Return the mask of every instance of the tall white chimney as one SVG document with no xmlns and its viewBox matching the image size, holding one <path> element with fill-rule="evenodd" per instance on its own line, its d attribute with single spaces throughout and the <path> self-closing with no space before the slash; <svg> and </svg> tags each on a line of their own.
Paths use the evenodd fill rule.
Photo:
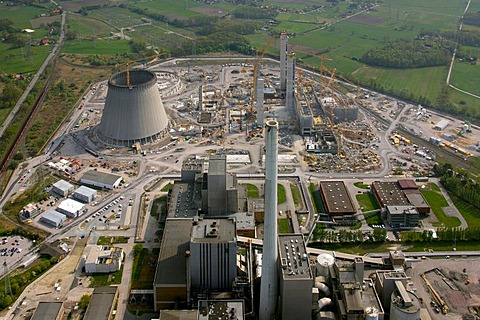
<svg viewBox="0 0 480 320">
<path fill-rule="evenodd" d="M 274 120 L 268 120 L 265 125 L 266 137 L 266 160 L 265 181 L 264 232 L 262 266 L 262 272 L 260 292 L 259 320 L 271 320 L 275 315 L 278 296 L 277 294 L 278 290 L 277 263 L 278 258 L 277 237 L 277 179 L 278 173 L 277 169 L 278 147 L 277 143 L 278 139 L 278 122 Z"/>
</svg>

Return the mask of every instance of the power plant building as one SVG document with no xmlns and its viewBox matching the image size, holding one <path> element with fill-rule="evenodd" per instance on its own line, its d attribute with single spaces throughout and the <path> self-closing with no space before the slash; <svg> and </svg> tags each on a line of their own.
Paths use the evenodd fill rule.
<svg viewBox="0 0 480 320">
<path fill-rule="evenodd" d="M 232 288 L 233 281 L 237 275 L 237 268 L 236 261 L 237 249 L 235 219 L 226 218 L 228 219 L 214 219 L 194 220 L 191 235 L 190 248 L 189 269 L 192 288 L 200 290 L 228 290 Z"/>
<path fill-rule="evenodd" d="M 101 140 L 108 144 L 123 146 L 130 146 L 136 143 L 145 144 L 152 143 L 165 137 L 168 133 L 168 119 L 157 86 L 157 78 L 155 73 L 145 70 L 129 70 L 131 71 L 121 72 L 114 75 L 108 80 L 108 90 L 104 110 L 101 121 L 98 127 L 98 134 Z"/>
<path fill-rule="evenodd" d="M 207 179 L 207 199 L 208 207 L 207 209 L 208 215 L 220 215 L 230 213 L 238 212 L 238 186 L 236 175 L 226 172 L 227 160 L 225 155 L 210 156 Z"/>
<path fill-rule="evenodd" d="M 278 236 L 279 259 L 281 267 L 281 271 L 279 287 L 280 304 L 279 308 L 281 313 L 281 319 L 310 319 L 312 310 L 312 292 L 313 276 L 309 265 L 309 261 L 302 235 L 298 234 L 286 234 Z"/>
</svg>

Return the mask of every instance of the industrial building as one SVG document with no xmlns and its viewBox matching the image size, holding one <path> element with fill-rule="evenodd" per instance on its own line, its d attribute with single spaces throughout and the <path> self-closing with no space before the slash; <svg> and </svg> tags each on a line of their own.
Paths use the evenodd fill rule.
<svg viewBox="0 0 480 320">
<path fill-rule="evenodd" d="M 323 153 L 338 154 L 338 145 L 337 140 L 331 130 L 319 130 L 311 136 L 305 138 L 305 148 L 308 153 L 314 153 L 325 154 Z"/>
<path fill-rule="evenodd" d="M 213 320 L 222 319 L 239 320 L 243 320 L 245 315 L 244 308 L 244 304 L 243 300 L 201 300 L 198 304 L 198 318 L 195 318 L 195 320 Z"/>
<path fill-rule="evenodd" d="M 41 215 L 39 222 L 46 224 L 55 228 L 61 228 L 66 220 L 68 218 L 63 214 L 54 210 L 50 210 Z"/>
<path fill-rule="evenodd" d="M 39 302 L 39 303 L 33 314 L 29 320 L 59 320 L 63 319 L 64 313 L 63 302 Z"/>
<path fill-rule="evenodd" d="M 404 206 L 410 204 L 405 194 L 397 182 L 387 182 L 373 181 L 371 189 L 380 205 L 382 209 L 386 210 L 386 206 Z"/>
<path fill-rule="evenodd" d="M 118 297 L 118 291 L 117 286 L 107 286 L 103 287 L 95 287 L 85 314 L 83 318 L 85 320 L 107 320 L 111 319 L 113 311 L 114 311 L 115 303 L 114 303 Z"/>
<path fill-rule="evenodd" d="M 404 229 L 410 229 L 419 226 L 419 213 L 416 208 L 410 205 L 405 206 L 386 206 L 386 215 L 388 224 L 393 228 Z"/>
<path fill-rule="evenodd" d="M 435 123 L 434 129 L 440 131 L 444 130 L 449 124 L 450 122 L 450 120 L 446 119 L 441 119 L 436 125 Z"/>
<path fill-rule="evenodd" d="M 237 275 L 236 257 L 237 253 L 236 228 L 234 219 L 228 218 L 226 219 L 195 219 L 191 231 L 189 267 L 192 288 L 199 290 L 219 290 L 226 291 L 231 290 L 234 280 Z"/>
<path fill-rule="evenodd" d="M 73 185 L 64 180 L 60 180 L 58 181 L 52 185 L 52 191 L 57 194 L 63 197 L 66 197 L 73 191 L 74 187 Z"/>
<path fill-rule="evenodd" d="M 123 146 L 131 146 L 136 143 L 145 144 L 152 143 L 167 136 L 168 132 L 168 119 L 157 86 L 157 78 L 155 73 L 145 70 L 128 70 L 125 72 L 121 72 L 114 75 L 108 80 L 108 91 L 105 103 L 104 111 L 98 129 L 98 134 L 101 140 L 108 144 Z"/>
<path fill-rule="evenodd" d="M 278 237 L 279 260 L 281 265 L 281 271 L 279 287 L 280 303 L 279 308 L 283 319 L 307 319 L 311 318 L 312 304 L 312 286 L 314 278 L 311 271 L 304 241 L 302 235 L 298 234 L 285 234 Z"/>
<path fill-rule="evenodd" d="M 95 189 L 89 188 L 85 186 L 80 186 L 73 194 L 73 198 L 77 199 L 83 202 L 88 203 L 92 201 L 97 196 L 97 192 Z"/>
<path fill-rule="evenodd" d="M 231 213 L 239 211 L 238 208 L 238 182 L 235 174 L 227 173 L 226 168 L 227 163 L 225 155 L 210 156 L 207 178 L 207 209 L 208 215 L 219 215 Z"/>
<path fill-rule="evenodd" d="M 192 219 L 184 218 L 168 219 L 166 221 L 160 249 L 160 254 L 158 260 L 153 284 L 154 292 L 154 310 L 175 308 L 176 304 L 186 305 L 187 301 L 187 257 L 189 254 L 189 249 L 191 237 Z"/>
<path fill-rule="evenodd" d="M 88 246 L 89 251 L 85 261 L 85 273 L 89 274 L 98 273 L 111 273 L 120 270 L 124 258 L 124 254 L 123 249 L 118 247 L 108 246 L 95 246 Z"/>
<path fill-rule="evenodd" d="M 108 189 L 112 190 L 118 187 L 122 181 L 122 177 L 120 176 L 99 171 L 91 170 L 85 173 L 80 180 L 80 183 L 104 189 Z"/>
<path fill-rule="evenodd" d="M 67 217 L 71 218 L 75 218 L 82 214 L 82 210 L 84 209 L 85 205 L 85 204 L 79 202 L 72 199 L 65 199 L 67 200 L 62 201 L 56 210 L 61 213 L 65 214 Z"/>
<path fill-rule="evenodd" d="M 343 181 L 320 181 L 320 192 L 323 200 L 326 205 L 327 214 L 330 216 L 337 216 L 352 215 L 356 213 L 356 210 L 349 193 Z"/>
</svg>

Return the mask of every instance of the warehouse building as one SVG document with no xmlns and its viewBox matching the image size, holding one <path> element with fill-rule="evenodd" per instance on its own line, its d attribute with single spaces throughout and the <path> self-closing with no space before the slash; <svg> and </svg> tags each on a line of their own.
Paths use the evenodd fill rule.
<svg viewBox="0 0 480 320">
<path fill-rule="evenodd" d="M 54 210 L 50 210 L 50 211 L 45 212 L 40 218 L 39 222 L 46 224 L 55 228 L 61 228 L 63 225 L 67 218 L 65 215 L 61 213 Z"/>
<path fill-rule="evenodd" d="M 443 130 L 449 125 L 450 121 L 446 119 L 441 119 L 434 127 L 435 130 L 441 131 Z"/>
<path fill-rule="evenodd" d="M 91 188 L 84 186 L 80 186 L 73 194 L 73 198 L 77 199 L 83 202 L 88 203 L 92 201 L 97 195 L 97 191 Z"/>
<path fill-rule="evenodd" d="M 63 197 L 66 197 L 73 191 L 74 187 L 73 185 L 64 180 L 60 180 L 53 184 L 52 189 L 53 192 Z"/>
<path fill-rule="evenodd" d="M 40 302 L 35 310 L 35 311 L 30 319 L 33 320 L 59 320 L 63 319 L 64 312 L 63 303 L 64 302 Z"/>
<path fill-rule="evenodd" d="M 85 313 L 84 320 L 107 320 L 111 319 L 115 304 L 114 303 L 118 296 L 117 286 L 107 286 L 103 287 L 96 287 L 93 292 L 90 302 Z"/>
<path fill-rule="evenodd" d="M 82 210 L 83 210 L 85 206 L 84 204 L 79 202 L 72 199 L 65 199 L 67 200 L 62 201 L 56 210 L 61 213 L 65 214 L 67 217 L 71 218 L 75 218 L 82 214 Z"/>
<path fill-rule="evenodd" d="M 119 186 L 122 180 L 121 176 L 111 174 L 99 171 L 90 170 L 83 175 L 80 181 L 80 183 L 100 188 L 113 190 Z"/>
<path fill-rule="evenodd" d="M 111 273 L 120 270 L 124 256 L 123 249 L 117 247 L 109 246 L 95 246 L 89 246 L 90 250 L 87 256 L 85 263 L 85 271 L 87 274 L 100 273 Z"/>
<path fill-rule="evenodd" d="M 410 229 L 416 227 L 418 227 L 419 223 L 419 213 L 414 206 L 409 205 L 405 206 L 386 206 L 387 221 L 389 225 L 393 228 L 402 229 Z"/>
<path fill-rule="evenodd" d="M 383 210 L 385 210 L 387 206 L 402 206 L 410 204 L 407 198 L 397 182 L 387 182 L 373 181 L 371 189 L 380 205 Z"/>
<path fill-rule="evenodd" d="M 349 193 L 343 181 L 321 181 L 320 184 L 320 191 L 326 207 L 327 212 L 326 213 L 330 216 L 335 216 L 352 215 L 356 213 L 355 208 Z"/>
</svg>

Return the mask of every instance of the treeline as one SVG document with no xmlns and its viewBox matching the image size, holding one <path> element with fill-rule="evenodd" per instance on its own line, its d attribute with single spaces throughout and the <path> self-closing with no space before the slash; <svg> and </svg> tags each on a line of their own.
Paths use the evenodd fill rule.
<svg viewBox="0 0 480 320">
<path fill-rule="evenodd" d="M 440 177 L 440 181 L 447 191 L 452 194 L 464 201 L 470 204 L 476 208 L 480 211 L 480 184 L 476 183 L 473 179 L 470 179 L 467 175 L 462 173 L 458 173 L 454 171 L 452 165 L 447 163 L 443 165 L 436 165 L 434 168 L 434 172 Z"/>
<path fill-rule="evenodd" d="M 10 286 L 12 295 L 6 294 L 5 285 L 4 281 L 1 282 L 0 288 L 0 311 L 5 309 L 11 305 L 20 295 L 27 286 L 36 279 L 42 274 L 58 262 L 57 258 L 53 258 L 47 259 L 43 258 L 41 262 L 25 271 L 19 274 L 15 275 L 10 278 Z"/>
<path fill-rule="evenodd" d="M 261 8 L 249 6 L 240 6 L 233 10 L 234 11 L 230 14 L 234 17 L 240 19 L 273 19 L 277 16 L 277 12 L 273 10 L 268 10 Z"/>
<path fill-rule="evenodd" d="M 437 39 L 440 41 L 431 41 L 427 43 L 422 41 L 412 41 L 401 39 L 397 39 L 380 48 L 372 49 L 366 52 L 361 59 L 362 62 L 374 66 L 392 68 L 413 68 L 433 66 L 446 65 L 449 61 L 449 57 L 453 52 L 455 46 L 453 42 L 442 39 Z"/>
<path fill-rule="evenodd" d="M 472 30 L 462 30 L 460 31 L 447 31 L 443 32 L 435 31 L 422 32 L 419 34 L 419 38 L 425 38 L 434 37 L 436 38 L 441 37 L 457 43 L 463 45 L 476 47 L 480 47 L 480 32 Z"/>
<path fill-rule="evenodd" d="M 222 20 L 216 21 L 207 26 L 201 28 L 195 33 L 199 35 L 204 36 L 220 32 L 231 32 L 243 35 L 253 34 L 260 26 L 258 22 L 246 20 L 232 20 L 226 19 L 228 20 Z"/>
<path fill-rule="evenodd" d="M 313 238 L 315 242 L 328 243 L 332 243 L 365 242 L 384 242 L 386 239 L 387 233 L 386 229 L 379 228 L 375 228 L 372 232 L 366 233 L 360 230 L 354 231 L 350 231 L 341 229 L 338 233 L 332 230 L 327 230 L 318 226 L 317 226 L 313 233 Z"/>
<path fill-rule="evenodd" d="M 464 15 L 463 20 L 464 23 L 470 25 L 476 26 L 480 26 L 480 12 L 475 12 L 477 13 L 468 13 Z"/>
<path fill-rule="evenodd" d="M 409 242 L 422 242 L 445 241 L 476 241 L 480 240 L 480 227 L 455 228 L 451 227 L 438 227 L 436 233 L 436 238 L 433 237 L 433 231 L 429 230 L 425 230 L 422 232 L 406 232 L 402 233 L 402 237 L 404 241 Z"/>
</svg>

